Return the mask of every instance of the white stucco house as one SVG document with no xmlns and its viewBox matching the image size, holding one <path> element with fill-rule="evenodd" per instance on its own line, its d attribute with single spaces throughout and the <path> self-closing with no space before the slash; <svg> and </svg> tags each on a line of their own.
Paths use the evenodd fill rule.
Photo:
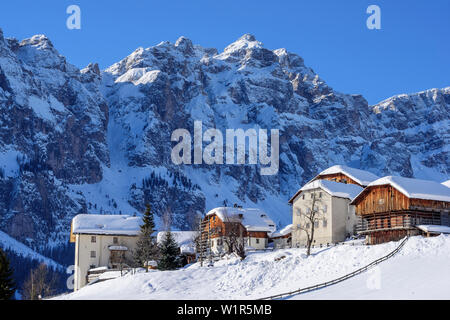
<svg viewBox="0 0 450 320">
<path fill-rule="evenodd" d="M 110 269 L 115 270 L 126 267 L 131 259 L 131 251 L 136 248 L 136 244 L 142 221 L 142 217 L 137 217 L 125 215 L 108 215 L 86 214 L 79 214 L 72 220 L 70 241 L 75 243 L 75 259 L 74 290 L 78 290 L 88 283 L 88 274 L 91 269 L 94 274 L 98 270 Z"/>
<path fill-rule="evenodd" d="M 318 219 L 314 223 L 314 238 L 313 245 L 326 245 L 343 241 L 348 237 L 355 234 L 356 217 L 354 207 L 349 204 L 364 188 L 356 184 L 338 182 L 330 180 L 314 180 L 300 189 L 289 202 L 292 204 L 293 211 L 292 236 L 292 247 L 299 247 L 307 245 L 307 235 L 303 228 L 311 229 L 310 221 L 304 216 L 312 210 L 313 196 L 316 200 L 314 209 L 316 210 Z"/>
</svg>

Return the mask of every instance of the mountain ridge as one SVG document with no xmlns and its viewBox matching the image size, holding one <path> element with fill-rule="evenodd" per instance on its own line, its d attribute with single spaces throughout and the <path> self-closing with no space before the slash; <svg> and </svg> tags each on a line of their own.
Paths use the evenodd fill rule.
<svg viewBox="0 0 450 320">
<path fill-rule="evenodd" d="M 335 164 L 343 164 L 370 171 L 380 176 L 390 174 L 445 181 L 449 178 L 450 167 L 448 159 L 450 88 L 432 89 L 410 95 L 397 95 L 370 107 L 362 95 L 350 95 L 337 92 L 328 86 L 299 56 L 284 49 L 268 50 L 252 35 L 246 34 L 220 52 L 213 48 L 204 48 L 181 36 L 174 44 L 166 41 L 145 49 L 140 47 L 123 59 L 101 71 L 95 62 L 80 70 L 58 53 L 47 37 L 40 35 L 24 40 L 5 39 L 0 29 L 0 157 L 3 167 L 0 179 L 0 230 L 38 250 L 67 242 L 71 218 L 78 213 L 137 213 L 143 210 L 145 201 L 153 204 L 160 227 L 164 212 L 170 211 L 174 229 L 190 229 L 195 222 L 196 216 L 216 206 L 235 203 L 264 209 L 280 227 L 290 222 L 290 210 L 286 200 L 305 182 L 324 169 Z M 192 129 L 195 120 L 201 120 L 205 128 L 229 129 L 247 128 L 280 129 L 280 169 L 278 175 L 265 177 L 259 174 L 259 166 L 208 165 L 176 166 L 170 161 L 171 133 L 178 128 Z"/>
</svg>

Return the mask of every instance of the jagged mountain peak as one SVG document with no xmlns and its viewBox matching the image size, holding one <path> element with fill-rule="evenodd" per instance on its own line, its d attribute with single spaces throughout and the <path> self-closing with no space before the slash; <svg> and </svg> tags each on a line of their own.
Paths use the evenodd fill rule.
<svg viewBox="0 0 450 320">
<path fill-rule="evenodd" d="M 25 46 L 30 45 L 35 47 L 39 49 L 45 49 L 54 50 L 54 46 L 50 40 L 47 36 L 42 34 L 39 34 L 23 40 L 20 43 L 21 46 Z"/>
<path fill-rule="evenodd" d="M 182 51 L 184 54 L 188 55 L 192 55 L 194 52 L 194 47 L 191 40 L 183 36 L 179 37 L 181 38 L 178 38 L 175 44 L 175 47 Z"/>
<path fill-rule="evenodd" d="M 259 49 L 263 48 L 263 43 L 256 40 L 256 39 L 253 35 L 249 34 L 244 34 L 244 35 L 234 42 L 230 44 L 225 48 L 223 53 L 226 54 L 230 54 L 244 50 L 250 49 Z"/>
</svg>

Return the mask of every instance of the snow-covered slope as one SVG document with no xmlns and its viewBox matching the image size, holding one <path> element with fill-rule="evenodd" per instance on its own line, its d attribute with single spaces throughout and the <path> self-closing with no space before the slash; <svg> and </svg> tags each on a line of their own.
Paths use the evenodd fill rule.
<svg viewBox="0 0 450 320">
<path fill-rule="evenodd" d="M 33 250 L 27 246 L 4 233 L 4 232 L 0 231 L 0 248 L 12 251 L 16 254 L 22 257 L 39 261 L 54 269 L 58 269 L 63 272 L 64 267 L 58 263 L 48 258 L 37 253 Z"/>
<path fill-rule="evenodd" d="M 176 271 L 155 271 L 130 275 L 85 287 L 76 292 L 58 297 L 58 299 L 240 299 L 255 299 L 286 292 L 331 280 L 349 273 L 385 255 L 396 248 L 398 241 L 374 246 L 354 245 L 343 245 L 315 250 L 313 255 L 307 258 L 304 249 L 286 249 L 263 253 L 252 253 L 242 262 L 236 258 L 217 262 L 214 267 L 200 267 L 198 263 Z M 370 271 L 333 287 L 329 287 L 309 294 L 290 297 L 299 299 L 308 298 L 356 299 L 373 298 L 409 299 L 420 298 L 429 299 L 433 298 L 448 299 L 450 295 L 450 279 L 447 274 L 450 263 L 450 236 L 442 235 L 434 238 L 412 237 L 398 254 Z"/>
</svg>

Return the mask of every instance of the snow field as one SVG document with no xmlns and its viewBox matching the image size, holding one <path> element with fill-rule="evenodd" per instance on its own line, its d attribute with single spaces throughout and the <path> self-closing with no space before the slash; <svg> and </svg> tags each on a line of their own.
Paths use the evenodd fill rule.
<svg viewBox="0 0 450 320">
<path fill-rule="evenodd" d="M 214 267 L 202 267 L 197 263 L 175 271 L 152 271 L 148 273 L 142 272 L 87 286 L 76 292 L 57 297 L 59 299 L 164 299 L 172 300 L 199 299 L 213 300 L 218 299 L 256 299 L 290 291 L 331 280 L 352 272 L 387 254 L 396 248 L 399 241 L 373 246 L 355 245 L 343 245 L 327 248 L 316 248 L 310 257 L 306 257 L 304 249 L 285 249 L 268 252 L 250 253 L 243 262 L 234 257 L 216 262 Z M 295 299 L 362 299 L 366 298 L 383 299 L 426 297 L 448 299 L 450 295 L 450 278 L 448 274 L 450 263 L 450 236 L 441 235 L 433 238 L 411 237 L 401 251 L 395 256 L 379 265 L 382 285 L 381 289 L 368 285 L 368 279 L 374 275 L 372 270 L 337 285 L 307 294 L 291 297 Z"/>
</svg>

